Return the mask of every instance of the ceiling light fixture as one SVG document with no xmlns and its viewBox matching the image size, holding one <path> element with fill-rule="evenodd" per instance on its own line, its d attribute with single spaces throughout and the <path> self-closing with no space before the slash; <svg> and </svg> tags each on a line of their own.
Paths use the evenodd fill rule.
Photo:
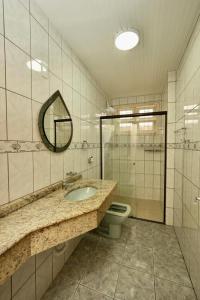
<svg viewBox="0 0 200 300">
<path fill-rule="evenodd" d="M 132 49 L 138 45 L 139 41 L 139 33 L 135 30 L 129 30 L 125 31 L 118 33 L 115 39 L 115 45 L 119 50 L 126 51 Z"/>
</svg>

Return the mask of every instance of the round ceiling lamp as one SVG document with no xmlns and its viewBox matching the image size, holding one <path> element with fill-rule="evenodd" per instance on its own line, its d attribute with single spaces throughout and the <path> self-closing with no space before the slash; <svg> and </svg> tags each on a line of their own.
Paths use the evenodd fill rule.
<svg viewBox="0 0 200 300">
<path fill-rule="evenodd" d="M 120 50 L 125 51 L 132 49 L 138 45 L 139 41 L 139 33 L 135 30 L 128 30 L 126 31 L 125 31 L 118 33 L 115 39 L 115 44 L 116 48 Z"/>
</svg>

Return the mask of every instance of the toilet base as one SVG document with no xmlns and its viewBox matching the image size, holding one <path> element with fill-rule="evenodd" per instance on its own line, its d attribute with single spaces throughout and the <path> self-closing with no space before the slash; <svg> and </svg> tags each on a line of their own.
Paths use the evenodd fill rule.
<svg viewBox="0 0 200 300">
<path fill-rule="evenodd" d="M 98 233 L 103 236 L 113 239 L 117 239 L 120 238 L 121 234 L 121 224 L 109 224 L 108 226 L 104 227 L 105 226 L 100 226 L 98 230 Z"/>
</svg>

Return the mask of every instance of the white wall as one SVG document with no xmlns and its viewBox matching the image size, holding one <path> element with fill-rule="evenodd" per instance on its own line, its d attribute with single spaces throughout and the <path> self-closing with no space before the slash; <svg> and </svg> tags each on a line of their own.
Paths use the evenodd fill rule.
<svg viewBox="0 0 200 300">
<path fill-rule="evenodd" d="M 99 121 L 96 116 L 104 110 L 106 97 L 95 81 L 84 66 L 56 30 L 48 19 L 33 0 L 14 0 L 4 1 L 0 0 L 0 205 L 8 203 L 18 198 L 61 180 L 65 177 L 65 172 L 74 171 L 82 172 L 84 178 L 99 178 Z M 39 300 L 80 240 L 76 239 L 67 242 L 65 252 L 59 256 L 55 255 L 54 248 L 33 257 L 16 272 L 4 285 L 0 286 L 0 300 L 12 299 L 17 300 L 26 299 L 33 300 Z M 69 149 L 62 153 L 58 154 L 53 153 L 46 149 L 41 140 L 38 129 L 38 114 L 42 105 L 58 88 L 61 92 L 73 119 L 74 131 L 73 139 Z M 35 71 L 31 72 L 26 63 L 33 59 L 39 59 L 46 63 L 47 72 L 41 73 Z M 83 140 L 88 140 L 89 148 L 82 150 L 81 145 Z M 87 160 L 90 155 L 94 155 L 94 162 L 89 165 Z"/>
<path fill-rule="evenodd" d="M 103 111 L 105 104 L 105 96 L 87 70 L 75 55 L 36 4 L 31 0 L 29 10 L 29 1 L 22 1 L 14 0 L 4 1 L 0 0 L 0 15 L 3 16 L 3 5 L 4 7 L 4 18 L 0 16 L 0 115 L 0 161 L 1 165 L 0 180 L 0 205 L 8 202 L 42 188 L 63 179 L 67 171 L 81 171 L 84 177 L 99 178 L 99 121 L 96 115 Z M 38 129 L 38 114 L 42 105 L 58 88 L 61 92 L 72 116 L 74 127 L 74 133 L 72 143 L 69 150 L 59 154 L 48 151 L 43 144 Z M 32 59 L 39 59 L 45 62 L 48 72 L 43 73 L 32 71 L 25 64 Z M 80 149 L 82 140 L 88 140 L 89 148 L 85 150 Z M 94 164 L 89 165 L 87 159 L 89 155 L 94 155 Z"/>
<path fill-rule="evenodd" d="M 176 97 L 175 93 L 176 79 L 176 71 L 170 71 L 172 72 L 168 72 L 168 78 L 166 86 L 163 92 L 162 99 L 163 97 L 163 109 L 168 111 L 167 118 L 167 159 L 166 172 L 167 176 L 166 187 L 166 224 L 169 225 L 173 225 L 173 220 L 174 186 L 174 166 L 175 132 L 175 107 Z"/>
<path fill-rule="evenodd" d="M 200 108 L 200 24 L 199 20 L 194 31 L 181 63 L 177 72 L 176 99 L 176 136 L 175 163 L 175 183 L 174 206 L 174 224 L 178 237 L 185 259 L 193 284 L 199 299 L 200 299 L 200 249 L 200 232 L 199 228 L 200 220 L 200 203 L 195 202 L 196 196 L 200 195 Z"/>
</svg>

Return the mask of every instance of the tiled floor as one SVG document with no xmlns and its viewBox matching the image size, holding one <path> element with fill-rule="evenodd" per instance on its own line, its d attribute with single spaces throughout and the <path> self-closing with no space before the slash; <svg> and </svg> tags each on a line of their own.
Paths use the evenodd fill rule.
<svg viewBox="0 0 200 300">
<path fill-rule="evenodd" d="M 130 219 L 129 218 L 123 228 L 123 232 L 120 240 L 112 240 L 101 237 L 93 233 L 88 233 L 82 240 L 74 252 L 65 265 L 63 269 L 45 295 L 42 300 L 112 300 L 110 299 L 122 300 L 196 300 L 195 296 L 173 228 L 158 224 Z"/>
</svg>

